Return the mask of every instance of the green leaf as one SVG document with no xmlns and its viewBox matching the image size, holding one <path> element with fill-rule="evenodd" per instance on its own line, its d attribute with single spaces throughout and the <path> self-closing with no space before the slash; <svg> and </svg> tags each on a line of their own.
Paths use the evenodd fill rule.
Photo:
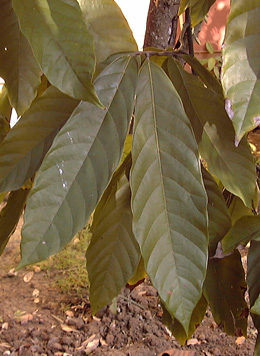
<svg viewBox="0 0 260 356">
<path fill-rule="evenodd" d="M 15 230 L 25 205 L 27 197 L 29 193 L 30 189 L 22 189 L 14 191 L 9 194 L 8 200 L 6 204 L 0 213 L 0 256 L 3 251 L 11 236 Z"/>
<path fill-rule="evenodd" d="M 214 0 L 181 0 L 179 11 L 179 14 L 182 14 L 185 10 L 186 8 L 190 7 L 192 27 L 194 27 L 204 19 L 213 3 L 216 1 Z"/>
<path fill-rule="evenodd" d="M 252 241 L 248 252 L 247 265 L 247 282 L 249 289 L 249 295 L 250 307 L 253 307 L 255 303 L 259 297 L 260 293 L 259 263 L 260 259 L 260 241 Z M 254 356 L 260 356 L 260 316 L 256 314 L 252 313 L 251 315 L 255 326 L 258 332 L 257 341 L 256 339 L 255 351 Z"/>
<path fill-rule="evenodd" d="M 68 119 L 75 108 L 80 101 L 71 98 L 64 94 L 54 87 L 49 87 L 42 96 L 35 100 L 31 106 L 14 127 L 10 130 L 5 138 L 0 145 L 0 191 L 8 191 L 15 190 L 21 187 L 25 182 L 29 178 L 34 174 L 39 167 L 44 157 L 51 145 L 56 134 Z"/>
<path fill-rule="evenodd" d="M 234 250 L 239 244 L 246 245 L 249 241 L 254 240 L 260 241 L 260 216 L 244 216 L 235 222 L 235 223 L 229 231 L 225 236 L 222 241 L 223 252 L 230 252 Z"/>
<path fill-rule="evenodd" d="M 88 101 L 102 106 L 97 97 L 92 83 L 92 79 L 95 68 L 95 60 L 93 40 L 92 36 L 88 30 L 82 16 L 82 13 L 77 0 L 54 0 L 50 1 L 46 0 L 13 0 L 13 7 L 19 19 L 21 30 L 28 40 L 33 50 L 35 56 L 39 65 L 51 84 L 55 86 L 61 91 L 70 96 L 76 99 Z"/>
<path fill-rule="evenodd" d="M 231 335 L 246 335 L 248 309 L 244 298 L 244 294 L 246 290 L 245 276 L 241 261 L 241 257 L 238 251 L 234 251 L 232 255 L 222 258 L 210 258 L 208 266 L 207 274 L 204 285 L 204 293 L 209 303 L 214 319 L 219 326 L 224 328 L 225 332 Z"/>
<path fill-rule="evenodd" d="M 251 308 L 250 310 L 251 312 L 260 316 L 260 295 L 259 295 L 254 304 Z"/>
<path fill-rule="evenodd" d="M 0 90 L 0 117 L 6 120 L 9 126 L 12 110 L 12 108 L 9 101 L 7 88 L 4 84 Z"/>
<path fill-rule="evenodd" d="M 256 179 L 255 165 L 246 139 L 245 138 L 237 148 L 234 143 L 234 130 L 225 110 L 223 101 L 219 95 L 209 88 L 205 88 L 198 78 L 183 70 L 179 63 L 174 60 L 169 59 L 167 63 L 167 71 L 182 100 L 186 112 L 191 122 L 199 147 L 200 154 L 206 161 L 210 172 L 219 178 L 227 189 L 234 194 L 240 197 L 247 206 L 251 207 L 255 195 Z"/>
<path fill-rule="evenodd" d="M 251 207 L 251 209 L 250 209 L 244 205 L 244 204 L 241 199 L 235 196 L 232 196 L 231 200 L 232 199 L 228 209 L 229 209 L 232 221 L 232 224 L 234 224 L 237 220 L 246 215 L 254 215 Z"/>
<path fill-rule="evenodd" d="M 163 322 L 168 328 L 179 342 L 180 344 L 184 345 L 185 342 L 193 335 L 195 331 L 197 326 L 201 323 L 204 318 L 205 314 L 208 304 L 206 298 L 202 295 L 195 308 L 193 311 L 190 322 L 188 334 L 186 336 L 186 334 L 182 326 L 177 319 L 172 319 L 171 315 L 169 314 L 167 310 L 163 305 L 163 302 L 162 304 L 163 314 L 162 318 Z"/>
<path fill-rule="evenodd" d="M 260 108 L 259 104 L 260 92 L 260 49 L 259 45 L 260 39 L 260 28 L 259 24 L 260 10 L 260 4 L 258 0 L 246 1 L 242 0 L 231 1 L 231 9 L 227 24 L 226 36 L 224 41 L 223 56 L 222 81 L 226 100 L 226 107 L 235 129 L 237 144 L 246 133 L 260 124 Z"/>
<path fill-rule="evenodd" d="M 131 195 L 129 181 L 129 173 L 132 161 L 130 154 L 114 175 L 110 183 L 104 193 L 95 211 L 91 228 L 92 235 L 91 242 L 86 252 L 88 277 L 90 282 L 90 299 L 92 310 L 94 314 L 103 307 L 111 302 L 119 293 L 133 275 L 140 259 L 140 250 L 133 233 L 132 228 Z"/>
<path fill-rule="evenodd" d="M 209 225 L 208 229 L 209 235 L 209 247 L 210 257 L 215 254 L 218 242 L 222 239 L 231 227 L 231 219 L 230 214 L 227 207 L 222 194 L 215 180 L 206 169 L 202 167 L 202 173 L 204 184 L 206 191 L 208 199 L 208 213 Z"/>
<path fill-rule="evenodd" d="M 215 53 L 214 52 L 214 48 L 213 46 L 210 42 L 206 42 L 205 46 L 206 46 L 207 51 L 211 54 Z"/>
<path fill-rule="evenodd" d="M 212 57 L 208 59 L 208 69 L 209 71 L 213 70 L 214 66 L 215 68 L 216 62 L 216 61 L 214 57 Z"/>
<path fill-rule="evenodd" d="M 171 317 L 178 319 L 187 334 L 192 312 L 201 296 L 201 289 L 205 274 L 207 258 L 207 231 L 206 208 L 207 201 L 201 175 L 196 143 L 188 120 L 177 92 L 161 68 L 152 62 L 146 61 L 141 70 L 138 83 L 135 125 L 132 153 L 133 157 L 133 164 L 131 176 L 132 200 L 134 234 L 139 243 L 147 272 L 153 284 L 157 289 L 161 298 Z"/>
<path fill-rule="evenodd" d="M 109 182 L 113 173 L 119 164 L 133 109 L 133 104 L 138 70 L 137 63 L 133 57 L 124 57 L 114 62 L 101 73 L 95 83 L 96 90 L 107 109 L 102 109 L 90 103 L 83 102 L 75 109 L 70 118 L 57 135 L 52 146 L 44 160 L 36 178 L 34 187 L 29 198 L 25 215 L 25 223 L 22 233 L 23 237 L 22 244 L 22 260 L 19 267 L 42 260 L 62 249 L 85 224 L 89 216 L 93 211 L 102 194 Z"/>
<path fill-rule="evenodd" d="M 109 56 L 120 52 L 137 51 L 137 46 L 131 30 L 119 7 L 114 0 L 78 0 L 78 1 L 83 13 L 83 17 L 93 38 L 95 46 L 95 53 L 97 58 L 98 72 L 104 67 L 102 64 Z"/>
<path fill-rule="evenodd" d="M 13 10 L 11 0 L 2 0 L 0 7 L 0 76 L 5 80 L 8 91 L 10 103 L 16 110 L 18 116 L 22 115 L 29 107 L 36 96 L 38 86 L 40 82 L 40 77 L 41 73 L 33 54 L 30 46 L 27 40 L 21 32 L 19 26 L 18 20 Z"/>
<path fill-rule="evenodd" d="M 209 88 L 213 90 L 219 95 L 223 98 L 223 90 L 221 85 L 219 81 L 201 64 L 199 60 L 194 57 L 187 55 L 182 55 L 182 57 L 192 68 L 196 75 L 200 76 L 199 77 L 205 85 Z M 204 63 L 207 63 L 207 59 L 206 62 Z"/>
</svg>

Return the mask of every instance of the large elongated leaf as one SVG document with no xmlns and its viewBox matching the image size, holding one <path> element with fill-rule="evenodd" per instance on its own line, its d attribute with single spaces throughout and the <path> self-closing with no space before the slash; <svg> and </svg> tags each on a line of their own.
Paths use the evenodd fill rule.
<svg viewBox="0 0 260 356">
<path fill-rule="evenodd" d="M 203 168 L 202 171 L 203 179 L 208 198 L 208 208 L 209 228 L 208 226 L 209 234 L 209 245 L 210 257 L 214 255 L 217 247 L 218 242 L 222 239 L 231 227 L 231 219 L 230 214 L 226 205 L 222 194 L 215 180 L 206 169 Z"/>
<path fill-rule="evenodd" d="M 246 245 L 249 241 L 254 240 L 260 241 L 260 216 L 244 216 L 235 222 L 235 223 L 230 230 L 226 235 L 222 241 L 222 245 L 224 252 L 229 252 L 236 248 L 240 244 Z"/>
<path fill-rule="evenodd" d="M 28 194 L 29 194 L 30 189 L 25 188 L 25 189 L 21 188 L 20 190 L 14 191 L 9 194 L 8 200 L 5 206 L 0 213 L 0 255 L 1 255 L 13 232 L 14 232 L 24 208 Z"/>
<path fill-rule="evenodd" d="M 31 107 L 22 117 L 18 122 L 9 132 L 6 137 L 0 145 L 0 191 L 8 191 L 15 190 L 21 187 L 27 179 L 31 177 L 39 167 L 44 157 L 51 145 L 55 136 L 61 127 L 68 119 L 75 108 L 78 105 L 79 101 L 64 94 L 54 87 L 50 87 L 39 99 L 35 100 Z"/>
<path fill-rule="evenodd" d="M 129 155 L 119 169 L 114 175 L 110 183 L 104 193 L 94 213 L 93 222 L 91 229 L 92 235 L 91 242 L 86 252 L 88 277 L 90 282 L 90 300 L 92 309 L 94 313 L 112 301 L 119 293 L 133 275 L 137 267 L 140 257 L 140 250 L 133 233 L 132 228 L 131 195 L 129 181 L 129 173 L 132 161 Z"/>
<path fill-rule="evenodd" d="M 132 204 L 134 220 L 134 233 L 139 243 L 147 272 L 158 291 L 163 302 L 172 317 L 178 319 L 187 334 L 192 312 L 201 295 L 202 284 L 204 279 L 207 260 L 207 231 L 206 208 L 207 200 L 202 181 L 196 143 L 188 120 L 177 92 L 161 68 L 151 62 L 146 61 L 143 66 L 139 77 L 136 110 L 136 119 L 132 150 L 133 154 L 133 165 L 131 177 L 131 183 L 133 198 Z"/>
<path fill-rule="evenodd" d="M 137 45 L 135 41 L 131 30 L 119 7 L 114 0 L 78 0 L 80 6 L 83 12 L 83 16 L 93 37 L 95 46 L 95 52 L 97 59 L 98 70 L 103 67 L 102 64 L 110 55 L 121 52 L 136 51 L 137 49 Z"/>
<path fill-rule="evenodd" d="M 37 88 L 40 82 L 40 77 L 41 73 L 33 54 L 30 46 L 27 40 L 21 32 L 19 26 L 17 17 L 12 9 L 12 0 L 2 0 L 0 6 L 0 76 L 5 80 L 8 91 L 10 103 L 16 110 L 19 116 L 28 108 L 35 97 Z"/>
<path fill-rule="evenodd" d="M 260 270 L 260 241 L 252 241 L 248 252 L 247 267 L 247 281 L 249 289 L 249 293 L 250 307 L 253 307 L 260 294 L 260 280 L 259 276 Z M 255 326 L 258 331 L 258 336 L 256 342 L 255 351 L 254 356 L 260 356 L 260 316 L 256 314 L 252 313 L 252 318 Z"/>
<path fill-rule="evenodd" d="M 222 81 L 227 103 L 228 111 L 234 126 L 238 143 L 244 135 L 255 127 L 259 125 L 260 121 L 260 108 L 259 104 L 260 92 L 260 48 L 259 44 L 260 38 L 260 28 L 259 24 L 260 10 L 260 4 L 258 0 L 246 1 L 242 0 L 231 1 L 231 10 L 228 18 L 226 35 L 224 43 L 223 54 L 224 60 Z"/>
<path fill-rule="evenodd" d="M 206 279 L 204 285 L 204 293 L 210 305 L 214 318 L 218 325 L 223 327 L 226 332 L 231 335 L 246 335 L 248 309 L 244 297 L 246 289 L 245 277 L 240 255 L 238 251 L 234 251 L 233 254 L 224 258 L 213 258 L 209 259 L 209 262 Z"/>
<path fill-rule="evenodd" d="M 74 234 L 84 226 L 87 219 L 94 209 L 108 183 L 120 160 L 132 113 L 137 77 L 137 63 L 134 58 L 126 57 L 114 62 L 102 72 L 96 81 L 95 86 L 102 101 L 106 106 L 105 110 L 86 102 L 82 102 L 76 109 L 58 134 L 41 167 L 35 181 L 35 185 L 29 198 L 25 218 L 25 224 L 22 232 L 23 236 L 22 247 L 22 259 L 20 266 L 42 260 L 57 252 L 70 241 Z"/>
<path fill-rule="evenodd" d="M 183 13 L 187 7 L 190 7 L 191 15 L 191 20 L 193 28 L 195 26 L 204 19 L 213 3 L 216 1 L 214 0 L 181 0 L 179 11 L 179 14 Z"/>
<path fill-rule="evenodd" d="M 87 28 L 82 16 L 82 13 L 77 0 L 13 0 L 13 7 L 19 19 L 21 30 L 28 40 L 33 50 L 35 56 L 43 72 L 51 83 L 61 91 L 77 99 L 89 101 L 93 103 L 100 104 L 92 84 L 92 79 L 95 68 L 95 61 L 93 39 Z"/>
<path fill-rule="evenodd" d="M 171 79 L 181 98 L 186 112 L 192 124 L 199 147 L 200 154 L 206 160 L 210 172 L 218 177 L 229 191 L 241 198 L 248 207 L 252 207 L 256 186 L 256 176 L 255 167 L 249 146 L 245 139 L 244 139 L 237 148 L 234 143 L 234 131 L 231 123 L 225 111 L 223 102 L 220 96 L 209 88 L 205 88 L 199 79 L 183 70 L 181 66 L 174 60 L 170 59 L 167 63 L 167 70 Z"/>
</svg>

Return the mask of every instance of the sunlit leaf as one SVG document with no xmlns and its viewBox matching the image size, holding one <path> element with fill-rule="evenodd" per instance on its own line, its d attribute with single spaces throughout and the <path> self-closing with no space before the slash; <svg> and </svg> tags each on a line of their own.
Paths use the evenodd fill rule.
<svg viewBox="0 0 260 356">
<path fill-rule="evenodd" d="M 253 307 L 255 303 L 259 297 L 260 293 L 260 280 L 259 276 L 260 270 L 259 264 L 260 260 L 260 241 L 252 241 L 248 252 L 247 265 L 247 282 L 249 289 L 249 295 L 250 307 Z M 260 356 L 260 316 L 256 314 L 252 313 L 251 315 L 255 326 L 258 332 L 258 335 L 256 341 L 254 356 Z"/>
<path fill-rule="evenodd" d="M 177 92 L 161 68 L 152 62 L 146 61 L 142 68 L 139 78 L 138 85 L 134 135 L 132 152 L 133 158 L 133 166 L 131 176 L 131 185 L 133 197 L 132 204 L 134 220 L 134 233 L 139 243 L 147 272 L 171 316 L 179 320 L 187 334 L 192 312 L 201 296 L 201 289 L 204 278 L 207 258 L 207 247 L 206 194 L 203 186 L 196 143 L 188 120 Z"/>
<path fill-rule="evenodd" d="M 4 118 L 8 123 L 9 124 L 11 116 L 12 110 L 8 96 L 8 93 L 6 85 L 3 85 L 1 89 L 0 87 L 0 117 Z"/>
<path fill-rule="evenodd" d="M 184 330 L 183 327 L 177 319 L 172 319 L 166 308 L 165 308 L 162 303 L 163 314 L 162 318 L 163 322 L 168 328 L 172 333 L 177 340 L 183 345 L 194 333 L 196 329 L 197 326 L 201 323 L 204 318 L 205 314 L 208 304 L 206 299 L 203 294 L 194 309 L 191 318 L 191 319 L 187 336 Z"/>
<path fill-rule="evenodd" d="M 147 276 L 147 273 L 144 266 L 144 261 L 142 257 L 141 257 L 138 265 L 133 276 L 129 279 L 127 284 L 130 286 L 134 286 L 138 284 L 138 282 L 140 282 L 144 280 Z"/>
<path fill-rule="evenodd" d="M 246 245 L 249 241 L 254 240 L 260 241 L 260 216 L 244 216 L 235 222 L 235 223 L 230 230 L 226 235 L 222 241 L 222 245 L 224 252 L 230 252 L 238 246 L 239 244 Z"/>
<path fill-rule="evenodd" d="M 248 207 L 252 207 L 256 188 L 256 177 L 255 166 L 248 143 L 245 139 L 236 147 L 234 141 L 234 131 L 231 123 L 225 111 L 223 102 L 220 96 L 209 88 L 205 88 L 198 78 L 183 70 L 181 66 L 175 61 L 170 59 L 167 64 L 167 71 L 174 85 L 182 99 L 185 110 L 191 122 L 199 147 L 200 154 L 206 161 L 210 172 L 219 178 L 225 187 L 231 192 L 241 198 Z"/>
<path fill-rule="evenodd" d="M 209 234 L 209 246 L 210 256 L 214 256 L 217 246 L 218 242 L 222 239 L 231 227 L 231 219 L 230 214 L 227 207 L 222 194 L 215 180 L 206 169 L 202 168 L 202 173 L 204 184 L 208 198 L 208 210 L 209 228 L 208 226 Z"/>
<path fill-rule="evenodd" d="M 252 209 L 251 207 L 251 209 L 245 206 L 241 199 L 235 196 L 232 196 L 231 203 L 227 205 L 229 205 L 229 209 L 232 221 L 232 224 L 234 224 L 237 220 L 246 215 L 254 215 Z"/>
<path fill-rule="evenodd" d="M 132 227 L 131 196 L 129 181 L 129 173 L 131 166 L 131 156 L 129 155 L 114 175 L 110 183 L 106 189 L 95 211 L 91 228 L 92 235 L 91 242 L 86 252 L 88 277 L 90 282 L 90 300 L 93 313 L 95 313 L 104 306 L 110 303 L 114 297 L 116 297 L 134 273 L 140 259 L 140 250 L 133 234 Z"/>
<path fill-rule="evenodd" d="M 3 251 L 11 236 L 15 230 L 25 205 L 27 197 L 29 193 L 30 189 L 24 189 L 22 188 L 18 190 L 11 192 L 8 197 L 8 201 L 0 213 L 0 256 Z"/>
<path fill-rule="evenodd" d="M 232 255 L 222 258 L 210 258 L 208 266 L 206 279 L 204 285 L 204 293 L 209 303 L 214 319 L 219 326 L 223 328 L 225 332 L 231 335 L 238 335 L 236 336 L 246 335 L 248 309 L 244 298 L 244 294 L 246 290 L 245 276 L 241 261 L 240 255 L 238 251 L 234 251 Z"/>
<path fill-rule="evenodd" d="M 70 118 L 59 132 L 55 139 L 51 148 L 46 156 L 35 180 L 35 184 L 28 202 L 25 217 L 25 223 L 22 233 L 23 237 L 22 244 L 22 260 L 19 267 L 44 259 L 57 252 L 69 242 L 76 232 L 84 226 L 89 216 L 93 211 L 102 194 L 109 182 L 113 173 L 119 164 L 133 109 L 133 104 L 137 79 L 137 63 L 133 57 L 125 57 L 114 62 L 101 73 L 95 83 L 96 90 L 106 108 L 105 110 L 87 102 L 83 102 L 75 109 Z"/>
<path fill-rule="evenodd" d="M 85 21 L 91 34 L 92 34 L 95 46 L 95 52 L 97 59 L 98 71 L 103 67 L 102 63 L 111 55 L 120 52 L 137 51 L 137 45 L 134 39 L 132 32 L 117 3 L 113 0 L 78 0 L 80 6 L 82 10 Z"/>
<path fill-rule="evenodd" d="M 223 56 L 223 72 L 222 81 L 226 99 L 227 110 L 235 128 L 237 144 L 245 134 L 260 124 L 260 108 L 259 104 L 260 96 L 260 48 L 259 44 L 260 40 L 260 28 L 259 24 L 260 12 L 260 2 L 257 0 L 246 1 L 242 0 L 231 1 L 231 8 L 227 24 L 226 36 L 224 41 Z"/>
<path fill-rule="evenodd" d="M 79 102 L 62 93 L 54 87 L 50 87 L 41 97 L 35 100 L 31 106 L 14 127 L 10 130 L 5 138 L 0 145 L 0 191 L 8 191 L 15 190 L 21 187 L 27 179 L 31 177 L 39 167 L 45 155 L 50 147 L 55 136 L 59 130 L 69 117 Z"/>
<path fill-rule="evenodd" d="M 183 13 L 187 7 L 190 7 L 191 17 L 192 27 L 196 26 L 199 23 L 204 19 L 213 3 L 216 1 L 214 0 L 181 0 L 179 11 L 179 15 Z"/>
<path fill-rule="evenodd" d="M 40 82 L 40 70 L 37 64 L 28 41 L 21 32 L 19 26 L 17 17 L 12 9 L 12 0 L 2 0 L 0 7 L 0 76 L 5 80 L 8 91 L 10 103 L 16 110 L 19 116 L 23 114 L 36 96 L 37 88 Z"/>
<path fill-rule="evenodd" d="M 99 105 L 101 104 L 96 96 L 92 81 L 93 74 L 95 70 L 95 60 L 93 39 L 83 19 L 81 10 L 76 0 L 13 0 L 13 7 L 19 19 L 21 30 L 28 40 L 33 50 L 35 56 L 40 67 L 52 85 L 56 86 L 59 90 L 76 99 L 89 101 Z"/>
</svg>

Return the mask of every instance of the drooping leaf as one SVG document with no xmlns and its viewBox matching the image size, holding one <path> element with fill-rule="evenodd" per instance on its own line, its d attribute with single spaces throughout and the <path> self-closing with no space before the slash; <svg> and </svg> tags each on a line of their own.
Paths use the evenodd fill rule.
<svg viewBox="0 0 260 356">
<path fill-rule="evenodd" d="M 56 86 L 62 92 L 76 99 L 89 101 L 98 105 L 101 105 L 96 95 L 92 83 L 92 79 L 95 68 L 95 60 L 93 39 L 83 19 L 81 10 L 77 0 L 54 0 L 50 1 L 46 0 L 13 0 L 13 7 L 19 19 L 21 29 L 32 47 L 35 57 L 40 67 L 52 85 Z"/>
<path fill-rule="evenodd" d="M 236 221 L 242 217 L 246 215 L 254 215 L 251 207 L 251 209 L 250 209 L 244 205 L 244 204 L 241 199 L 235 196 L 233 196 L 230 204 L 228 209 L 229 209 L 232 221 L 232 224 L 235 224 Z"/>
<path fill-rule="evenodd" d="M 11 105 L 16 109 L 18 116 L 22 115 L 29 107 L 36 95 L 37 89 L 40 82 L 40 77 L 41 73 L 33 54 L 30 46 L 27 40 L 21 32 L 19 26 L 17 17 L 14 13 L 11 0 L 2 0 L 0 7 L 0 76 L 5 80 Z"/>
<path fill-rule="evenodd" d="M 250 307 L 253 307 L 255 303 L 259 297 L 260 293 L 260 280 L 259 276 L 260 270 L 260 241 L 251 241 L 250 246 L 248 253 L 247 264 L 247 282 L 249 289 L 249 295 Z M 254 313 L 251 314 L 255 326 L 258 332 L 258 335 L 256 340 L 254 356 L 260 356 L 260 316 Z"/>
<path fill-rule="evenodd" d="M 132 152 L 133 158 L 133 164 L 131 176 L 132 201 L 134 234 L 139 243 L 147 272 L 153 284 L 157 289 L 161 298 L 171 317 L 178 319 L 187 334 L 192 312 L 201 296 L 201 289 L 204 278 L 207 258 L 207 244 L 206 195 L 202 181 L 196 143 L 188 120 L 177 92 L 161 68 L 152 62 L 146 61 L 141 70 L 138 83 L 135 123 Z"/>
<path fill-rule="evenodd" d="M 185 10 L 186 8 L 190 7 L 191 17 L 192 27 L 196 26 L 199 23 L 204 19 L 213 3 L 216 1 L 214 0 L 181 0 L 179 11 L 179 14 L 182 14 Z"/>
<path fill-rule="evenodd" d="M 84 19 L 93 38 L 95 46 L 95 52 L 97 59 L 98 73 L 102 67 L 103 68 L 102 62 L 104 62 L 109 56 L 120 52 L 137 51 L 137 45 L 135 41 L 131 30 L 119 7 L 114 0 L 78 0 L 80 6 L 82 10 Z"/>
<path fill-rule="evenodd" d="M 27 197 L 29 193 L 30 189 L 21 188 L 19 190 L 11 192 L 8 197 L 8 201 L 0 213 L 0 256 L 3 251 L 11 236 L 15 230 L 25 205 Z"/>
<path fill-rule="evenodd" d="M 208 228 L 209 234 L 209 247 L 210 257 L 214 255 L 217 247 L 218 242 L 222 239 L 231 227 L 231 219 L 230 214 L 226 205 L 222 194 L 215 180 L 205 168 L 202 168 L 202 173 L 204 184 L 206 191 L 208 199 L 208 214 L 209 224 Z"/>
<path fill-rule="evenodd" d="M 22 233 L 23 237 L 22 244 L 22 260 L 19 267 L 44 259 L 57 252 L 70 241 L 74 234 L 82 228 L 95 207 L 119 163 L 132 114 L 138 68 L 135 59 L 130 57 L 124 57 L 114 62 L 101 73 L 95 83 L 96 90 L 106 108 L 105 110 L 87 102 L 83 102 L 75 109 L 70 118 L 57 135 L 50 150 L 44 160 L 35 181 L 27 206 L 25 217 L 25 223 Z"/>
<path fill-rule="evenodd" d="M 253 240 L 260 241 L 260 216 L 244 216 L 235 222 L 235 223 L 229 231 L 225 236 L 222 241 L 223 252 L 230 252 L 236 248 L 239 244 L 246 245 L 249 241 Z"/>
<path fill-rule="evenodd" d="M 133 276 L 129 279 L 127 283 L 130 288 L 135 286 L 142 282 L 147 276 L 147 273 L 144 266 L 144 261 L 142 257 L 141 257 L 138 265 Z"/>
<path fill-rule="evenodd" d="M 196 329 L 197 325 L 199 325 L 202 321 L 205 315 L 206 310 L 208 305 L 206 298 L 202 295 L 195 308 L 193 311 L 191 318 L 191 319 L 187 336 L 183 328 L 183 327 L 177 319 L 173 319 L 167 310 L 163 305 L 163 302 L 162 304 L 163 314 L 162 318 L 163 322 L 168 328 L 179 342 L 179 343 L 183 345 L 194 333 Z"/>
<path fill-rule="evenodd" d="M 132 161 L 130 154 L 114 175 L 110 183 L 106 189 L 95 211 L 91 228 L 92 236 L 91 241 L 86 254 L 88 275 L 90 283 L 90 299 L 92 310 L 94 314 L 104 306 L 110 303 L 118 294 L 135 272 L 140 258 L 140 250 L 133 233 L 132 228 L 131 195 L 129 181 L 129 173 Z"/>
<path fill-rule="evenodd" d="M 205 85 L 209 88 L 213 90 L 222 97 L 223 97 L 223 90 L 221 85 L 219 81 L 202 65 L 198 59 L 189 55 L 182 55 L 182 57 L 192 68 L 196 75 L 200 76 L 199 77 Z M 206 62 L 207 64 L 207 59 Z"/>
<path fill-rule="evenodd" d="M 56 134 L 69 117 L 79 102 L 62 93 L 54 87 L 50 87 L 42 96 L 35 100 L 31 106 L 14 127 L 9 132 L 0 145 L 0 191 L 11 191 L 20 188 L 28 178 L 32 177 L 41 164 L 42 160 L 50 147 Z"/>
<path fill-rule="evenodd" d="M 260 37 L 260 28 L 259 24 L 260 10 L 260 4 L 258 0 L 246 1 L 242 0 L 231 1 L 231 8 L 227 23 L 227 28 L 224 42 L 223 55 L 222 83 L 227 103 L 227 110 L 235 128 L 237 144 L 246 133 L 260 124 L 260 108 L 259 104 L 260 96 L 260 49 L 259 45 Z"/>
<path fill-rule="evenodd" d="M 256 177 L 255 166 L 248 143 L 244 139 L 237 148 L 234 143 L 234 131 L 231 123 L 225 111 L 223 102 L 220 96 L 209 88 L 205 88 L 198 78 L 183 70 L 176 60 L 168 59 L 166 70 L 181 98 L 186 112 L 191 122 L 199 147 L 200 154 L 206 161 L 210 172 L 219 178 L 227 189 L 234 194 L 240 197 L 248 207 L 252 207 L 256 188 Z"/>
<path fill-rule="evenodd" d="M 244 298 L 244 294 L 246 290 L 245 276 L 241 261 L 240 255 L 238 251 L 234 251 L 232 255 L 222 258 L 210 258 L 207 271 L 207 274 L 204 285 L 204 293 L 211 308 L 214 319 L 219 326 L 224 328 L 225 332 L 231 335 L 241 336 L 242 335 L 246 336 L 248 308 Z"/>
</svg>

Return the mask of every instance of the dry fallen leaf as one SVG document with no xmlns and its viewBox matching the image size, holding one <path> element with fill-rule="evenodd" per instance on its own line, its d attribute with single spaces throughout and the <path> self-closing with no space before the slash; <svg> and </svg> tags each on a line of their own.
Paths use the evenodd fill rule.
<svg viewBox="0 0 260 356">
<path fill-rule="evenodd" d="M 32 301 L 36 304 L 37 304 L 41 301 L 40 300 L 39 298 L 34 298 L 34 301 Z"/>
<path fill-rule="evenodd" d="M 33 315 L 31 314 L 25 314 L 27 315 L 23 315 L 21 318 L 21 325 L 26 325 L 29 321 L 33 320 Z"/>
<path fill-rule="evenodd" d="M 73 327 L 69 326 L 65 324 L 61 324 L 61 329 L 66 332 L 79 332 L 78 330 Z"/>
<path fill-rule="evenodd" d="M 7 348 L 11 348 L 11 345 L 5 342 L 1 342 L 3 343 L 0 343 L 0 347 Z"/>
<path fill-rule="evenodd" d="M 34 275 L 34 273 L 35 272 L 31 271 L 27 273 L 26 273 L 23 278 L 24 282 L 28 283 L 29 282 L 30 282 Z"/>
<path fill-rule="evenodd" d="M 195 351 L 186 351 L 175 349 L 169 349 L 171 350 L 167 350 L 159 354 L 158 356 L 195 356 Z"/>
<path fill-rule="evenodd" d="M 99 339 L 96 339 L 94 340 L 89 343 L 88 344 L 84 351 L 87 355 L 89 354 L 99 346 Z"/>
<path fill-rule="evenodd" d="M 244 336 L 240 336 L 242 337 L 238 337 L 235 342 L 237 345 L 240 345 L 244 343 L 246 339 Z"/>
<path fill-rule="evenodd" d="M 68 310 L 65 312 L 66 316 L 71 317 L 75 316 L 74 315 L 74 312 L 70 310 Z"/>
<path fill-rule="evenodd" d="M 7 330 L 9 326 L 8 322 L 4 322 L 2 325 L 2 329 L 5 330 Z"/>
<path fill-rule="evenodd" d="M 38 289 L 34 289 L 33 293 L 32 294 L 33 297 L 38 297 L 40 293 Z"/>
<path fill-rule="evenodd" d="M 199 344 L 202 342 L 198 341 L 199 340 L 195 338 L 191 338 L 193 339 L 189 339 L 187 342 L 188 347 L 190 345 L 194 345 Z"/>
<path fill-rule="evenodd" d="M 39 273 L 41 270 L 42 269 L 38 266 L 36 265 L 32 267 L 35 273 Z"/>
</svg>

